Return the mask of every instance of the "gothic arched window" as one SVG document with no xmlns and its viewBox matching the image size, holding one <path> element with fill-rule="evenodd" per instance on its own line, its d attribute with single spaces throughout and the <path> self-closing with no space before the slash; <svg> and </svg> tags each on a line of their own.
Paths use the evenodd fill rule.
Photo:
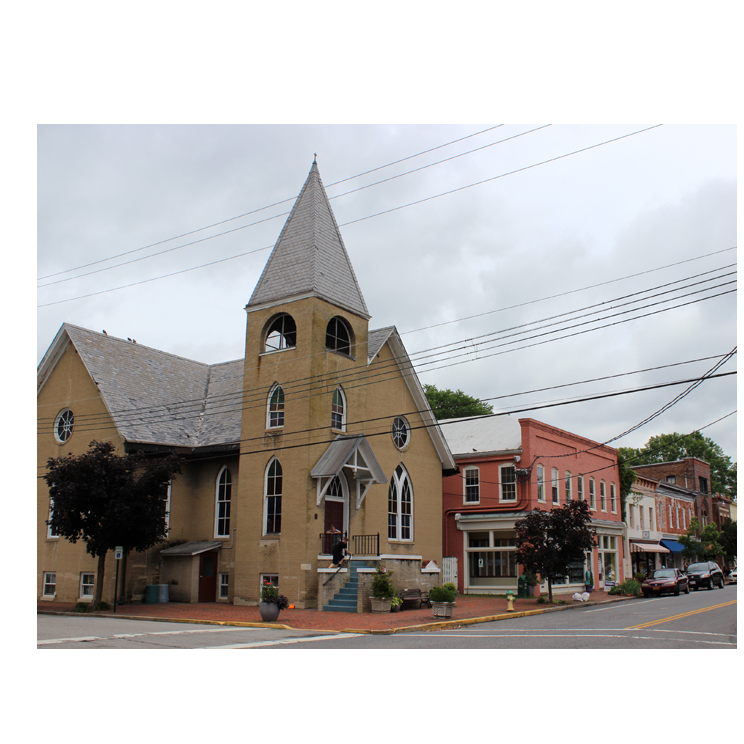
<svg viewBox="0 0 744 744">
<path fill-rule="evenodd" d="M 284 426 L 284 393 L 282 387 L 277 383 L 272 388 L 269 394 L 268 400 L 267 421 L 267 428 L 276 428 Z"/>
<path fill-rule="evenodd" d="M 230 470 L 224 466 L 218 475 L 216 487 L 215 531 L 215 537 L 225 537 L 229 536 L 230 530 L 231 494 L 231 475 Z"/>
<path fill-rule="evenodd" d="M 349 325 L 343 318 L 336 316 L 329 321 L 326 332 L 326 348 L 346 355 L 351 355 L 352 335 Z"/>
<path fill-rule="evenodd" d="M 272 458 L 266 470 L 265 485 L 265 505 L 264 534 L 277 534 L 281 533 L 281 521 L 283 480 L 282 467 L 278 459 Z"/>
<path fill-rule="evenodd" d="M 292 317 L 285 313 L 273 319 L 267 329 L 265 338 L 264 351 L 269 352 L 292 348 L 296 347 L 296 324 Z"/>
<path fill-rule="evenodd" d="M 346 425 L 346 400 L 345 395 L 341 386 L 338 386 L 334 392 L 332 402 L 332 428 L 341 431 L 345 431 Z"/>
<path fill-rule="evenodd" d="M 388 538 L 396 540 L 412 540 L 413 512 L 413 496 L 411 482 L 405 467 L 401 463 L 396 469 L 390 481 L 388 500 Z"/>
</svg>

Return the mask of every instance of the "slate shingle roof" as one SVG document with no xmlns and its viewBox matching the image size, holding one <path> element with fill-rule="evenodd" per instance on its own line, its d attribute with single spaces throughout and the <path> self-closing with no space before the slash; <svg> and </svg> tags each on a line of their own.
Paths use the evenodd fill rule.
<svg viewBox="0 0 744 744">
<path fill-rule="evenodd" d="M 311 170 L 274 248 L 248 304 L 249 307 L 308 294 L 319 297 L 364 317 L 370 317 L 321 180 L 317 165 L 313 163 Z"/>
<path fill-rule="evenodd" d="M 98 388 L 120 434 L 126 441 L 182 447 L 210 446 L 238 442 L 240 438 L 243 373 L 243 360 L 210 366 L 142 345 L 65 323 L 62 329 L 69 337 Z"/>
</svg>

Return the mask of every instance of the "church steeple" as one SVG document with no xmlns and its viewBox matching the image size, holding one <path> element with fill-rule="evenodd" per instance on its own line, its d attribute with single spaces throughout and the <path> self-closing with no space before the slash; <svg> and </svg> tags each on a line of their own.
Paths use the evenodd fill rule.
<svg viewBox="0 0 744 744">
<path fill-rule="evenodd" d="M 246 308 L 249 312 L 267 304 L 312 296 L 317 297 L 354 313 L 366 319 L 370 317 L 320 177 L 317 162 L 314 161 L 306 181 L 289 216 Z"/>
</svg>

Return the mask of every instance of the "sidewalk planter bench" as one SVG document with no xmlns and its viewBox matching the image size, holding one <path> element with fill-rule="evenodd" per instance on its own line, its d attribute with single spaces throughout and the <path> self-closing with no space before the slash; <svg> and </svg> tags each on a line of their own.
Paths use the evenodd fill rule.
<svg viewBox="0 0 744 744">
<path fill-rule="evenodd" d="M 431 605 L 428 592 L 422 592 L 420 588 L 409 588 L 407 589 L 403 589 L 399 596 L 404 603 L 409 602 L 418 602 L 418 609 L 425 605 L 431 608 Z"/>
</svg>

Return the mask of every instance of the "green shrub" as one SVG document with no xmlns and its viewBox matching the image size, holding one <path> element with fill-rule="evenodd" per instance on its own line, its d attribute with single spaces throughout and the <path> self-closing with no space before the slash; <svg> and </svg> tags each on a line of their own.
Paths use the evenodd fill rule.
<svg viewBox="0 0 744 744">
<path fill-rule="evenodd" d="M 86 602 L 78 602 L 74 607 L 74 612 L 81 613 L 86 613 L 90 611 L 91 607 L 90 603 Z"/>
<path fill-rule="evenodd" d="M 634 576 L 634 580 L 642 584 L 646 577 L 646 573 L 642 571 L 638 571 Z"/>
<path fill-rule="evenodd" d="M 444 586 L 436 586 L 431 589 L 429 593 L 429 599 L 433 602 L 454 602 L 456 594 L 450 589 Z"/>
<path fill-rule="evenodd" d="M 100 611 L 107 611 L 110 609 L 110 605 L 104 601 L 102 601 L 92 607 L 92 610 L 97 612 Z"/>
<path fill-rule="evenodd" d="M 627 579 L 621 583 L 611 588 L 609 592 L 610 595 L 630 595 L 636 597 L 641 596 L 641 583 L 636 579 Z"/>
<path fill-rule="evenodd" d="M 397 591 L 391 579 L 393 573 L 380 564 L 377 568 L 371 583 L 371 593 L 374 598 L 383 599 L 388 599 L 397 596 Z"/>
<path fill-rule="evenodd" d="M 456 585 L 452 582 L 448 582 L 443 584 L 443 587 L 452 591 L 456 597 L 458 593 Z"/>
</svg>

